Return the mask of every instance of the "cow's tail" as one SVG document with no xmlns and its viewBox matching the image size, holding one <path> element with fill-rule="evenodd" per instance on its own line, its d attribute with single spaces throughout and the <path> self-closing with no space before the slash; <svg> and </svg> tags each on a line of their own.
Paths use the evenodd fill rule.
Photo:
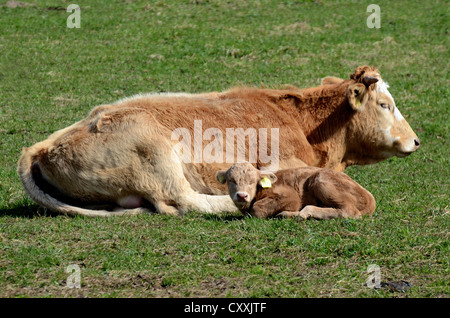
<svg viewBox="0 0 450 318">
<path fill-rule="evenodd" d="M 125 215 L 133 215 L 147 213 L 150 211 L 144 208 L 126 209 L 119 209 L 116 211 L 100 210 L 78 207 L 62 202 L 45 191 L 45 187 L 41 188 L 36 181 L 43 178 L 41 172 L 38 161 L 38 157 L 35 150 L 33 151 L 36 146 L 28 148 L 24 148 L 23 153 L 18 163 L 18 167 L 17 171 L 22 182 L 24 189 L 33 201 L 46 208 L 52 211 L 63 214 L 73 216 L 77 215 L 95 217 L 103 217 Z"/>
</svg>

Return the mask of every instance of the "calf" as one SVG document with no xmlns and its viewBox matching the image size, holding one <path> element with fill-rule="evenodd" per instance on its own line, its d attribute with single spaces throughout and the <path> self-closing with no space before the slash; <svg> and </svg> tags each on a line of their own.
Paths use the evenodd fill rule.
<svg viewBox="0 0 450 318">
<path fill-rule="evenodd" d="M 221 170 L 216 173 L 217 180 L 222 184 L 227 183 L 230 197 L 241 212 L 260 218 L 267 218 L 276 216 L 320 219 L 343 218 L 357 218 L 363 215 L 371 215 L 375 209 L 375 200 L 371 193 L 362 187 L 344 173 L 328 169 L 312 167 L 305 167 L 280 170 L 275 173 L 260 171 L 249 163 L 236 163 L 227 170 Z"/>
</svg>

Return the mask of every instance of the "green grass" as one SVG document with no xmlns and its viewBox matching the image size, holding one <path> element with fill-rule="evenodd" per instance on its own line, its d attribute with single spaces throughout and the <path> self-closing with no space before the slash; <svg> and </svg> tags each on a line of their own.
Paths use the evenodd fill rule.
<svg viewBox="0 0 450 318">
<path fill-rule="evenodd" d="M 366 25 L 368 1 L 183 1 L 77 1 L 81 8 L 81 29 L 66 29 L 67 11 L 50 9 L 70 5 L 70 1 L 36 1 L 33 5 L 11 8 L 0 2 L 0 297 L 401 297 L 449 297 L 449 148 L 448 3 L 444 1 L 377 1 L 381 9 L 381 29 L 369 29 Z M 287 83 L 302 87 L 318 85 L 320 77 L 328 75 L 347 77 L 360 64 L 376 65 L 389 85 L 398 106 L 421 140 L 422 146 L 415 154 L 403 159 L 394 158 L 372 166 L 352 167 L 345 171 L 375 195 L 378 206 L 374 215 L 360 220 L 342 220 L 297 222 L 293 220 L 258 220 L 230 214 L 211 216 L 194 213 L 182 218 L 153 215 L 105 219 L 48 215 L 25 195 L 15 169 L 22 148 L 44 139 L 50 134 L 83 118 L 92 107 L 140 92 L 161 91 L 198 92 L 227 89 L 236 85 L 264 85 L 274 87 Z M 405 280 L 413 286 L 405 293 L 365 287 L 370 263 L 380 265 L 382 282 Z M 82 288 L 68 289 L 66 267 L 71 264 L 80 264 Z"/>
</svg>

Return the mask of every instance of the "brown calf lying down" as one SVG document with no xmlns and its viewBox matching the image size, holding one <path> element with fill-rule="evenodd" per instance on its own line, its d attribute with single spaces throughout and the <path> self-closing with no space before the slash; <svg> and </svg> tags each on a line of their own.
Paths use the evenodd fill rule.
<svg viewBox="0 0 450 318">
<path fill-rule="evenodd" d="M 328 169 L 312 167 L 305 167 L 280 170 L 276 173 L 264 172 L 257 169 L 249 163 L 236 163 L 227 170 L 221 170 L 217 172 L 216 177 L 221 184 L 227 183 L 230 197 L 240 211 L 259 218 L 267 218 L 276 216 L 320 219 L 343 218 L 356 218 L 374 213 L 375 207 L 375 200 L 371 193 L 362 187 L 344 173 Z"/>
</svg>

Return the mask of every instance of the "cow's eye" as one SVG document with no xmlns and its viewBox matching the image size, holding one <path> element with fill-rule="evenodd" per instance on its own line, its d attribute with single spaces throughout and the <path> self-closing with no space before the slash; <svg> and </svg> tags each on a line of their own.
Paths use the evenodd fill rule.
<svg viewBox="0 0 450 318">
<path fill-rule="evenodd" d="M 381 107 L 385 109 L 389 109 L 390 111 L 390 105 L 385 103 L 380 104 Z"/>
</svg>

